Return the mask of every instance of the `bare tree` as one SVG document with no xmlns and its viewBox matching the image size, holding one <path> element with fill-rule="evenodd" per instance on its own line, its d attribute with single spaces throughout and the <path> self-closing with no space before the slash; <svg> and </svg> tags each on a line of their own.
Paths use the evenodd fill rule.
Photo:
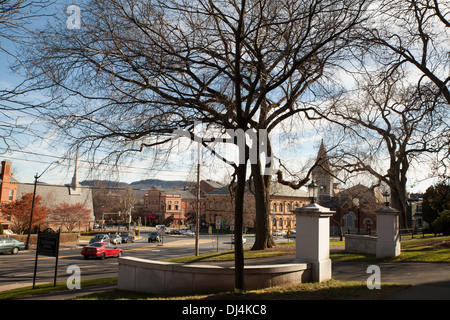
<svg viewBox="0 0 450 320">
<path fill-rule="evenodd" d="M 448 85 L 450 78 L 448 71 L 449 62 L 448 55 L 448 33 L 446 29 L 450 26 L 448 18 L 450 7 L 446 1 L 432 0 L 419 1 L 415 0 L 396 0 L 392 1 L 381 1 L 375 13 L 362 30 L 358 36 L 361 40 L 361 46 L 365 52 L 371 53 L 373 59 L 384 65 L 386 69 L 394 70 L 400 66 L 405 65 L 419 72 L 419 86 L 426 78 L 437 87 L 436 92 L 444 97 L 446 101 L 450 104 L 450 93 Z"/>
<path fill-rule="evenodd" d="M 383 65 L 386 69 L 393 70 L 402 67 L 413 71 L 412 76 L 417 79 L 417 87 L 428 86 L 448 104 L 450 103 L 450 93 L 449 86 L 450 76 L 448 72 L 449 67 L 448 34 L 450 7 L 447 1 L 435 0 L 397 0 L 393 1 L 381 1 L 372 19 L 365 27 L 359 37 L 363 52 L 371 53 L 370 58 Z M 443 180 L 448 174 L 448 156 L 450 152 L 450 142 L 447 137 L 447 141 L 442 141 L 444 149 L 436 155 L 435 173 L 443 175 Z M 366 63 L 368 58 L 366 54 L 356 54 L 360 57 L 364 57 Z M 444 136 L 449 137 L 448 120 L 447 121 L 447 129 Z M 445 117 L 448 119 L 448 111 Z"/>
<path fill-rule="evenodd" d="M 51 99 L 46 102 L 46 116 L 61 129 L 65 137 L 78 144 L 90 145 L 92 150 L 97 150 L 100 145 L 110 146 L 111 154 L 120 156 L 129 151 L 141 151 L 173 142 L 171 135 L 175 129 L 182 129 L 191 140 L 198 141 L 234 169 L 235 223 L 236 290 L 244 290 L 242 236 L 244 191 L 251 151 L 249 140 L 240 145 L 240 161 L 233 163 L 214 149 L 215 139 L 204 139 L 206 132 L 198 134 L 194 131 L 196 123 L 203 122 L 205 131 L 215 129 L 223 133 L 234 133 L 227 143 L 239 145 L 237 133 L 263 130 L 268 134 L 280 123 L 311 108 L 305 101 L 310 102 L 321 94 L 320 79 L 332 72 L 332 68 L 342 58 L 339 54 L 349 43 L 349 34 L 361 21 L 366 1 L 357 0 L 341 1 L 262 0 L 222 1 L 199 0 L 194 1 L 92 0 L 84 10 L 80 30 L 68 30 L 63 19 L 58 24 L 54 23 L 39 34 L 36 45 L 25 51 L 27 69 L 33 88 L 50 89 Z M 257 198 L 257 213 L 260 208 L 263 215 L 257 217 L 257 228 L 265 232 L 259 243 L 267 246 L 267 197 L 270 180 L 261 173 L 261 167 L 269 164 L 262 162 L 259 153 L 255 161 L 250 161 Z M 270 153 L 270 142 L 268 138 L 265 149 Z"/>
<path fill-rule="evenodd" d="M 406 207 L 407 196 L 406 187 L 408 176 L 408 171 L 415 161 L 422 166 L 425 155 L 438 152 L 442 147 L 441 138 L 442 118 L 445 108 L 433 89 L 425 86 L 418 88 L 414 85 L 409 85 L 406 76 L 402 73 L 396 72 L 388 75 L 378 72 L 374 75 L 369 73 L 365 75 L 365 80 L 357 85 L 360 90 L 344 95 L 332 103 L 327 116 L 329 120 L 339 124 L 342 128 L 342 135 L 346 137 L 340 148 L 334 152 L 335 162 L 339 169 L 352 173 L 368 173 L 377 179 L 379 183 L 385 183 L 390 189 L 392 206 L 402 212 L 402 225 L 407 228 Z"/>
<path fill-rule="evenodd" d="M 44 10 L 52 5 L 53 1 L 47 0 L 0 0 L 0 55 L 5 72 L 9 66 L 7 63 L 19 64 L 16 48 L 23 41 L 29 37 L 32 32 L 30 26 L 34 19 L 43 18 L 49 14 Z M 29 130 L 32 120 L 36 117 L 37 113 L 34 106 L 30 105 L 26 98 L 26 94 L 32 92 L 31 87 L 26 90 L 21 89 L 23 79 L 17 82 L 4 79 L 5 85 L 0 88 L 0 138 L 5 146 L 4 150 L 10 149 L 11 144 L 19 144 L 16 134 L 25 132 L 34 134 L 34 132 Z M 24 117 L 28 117 L 28 123 L 21 121 Z"/>
</svg>

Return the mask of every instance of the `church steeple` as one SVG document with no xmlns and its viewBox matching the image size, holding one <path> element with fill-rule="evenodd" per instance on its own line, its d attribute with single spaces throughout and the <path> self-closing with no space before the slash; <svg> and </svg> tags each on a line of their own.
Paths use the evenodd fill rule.
<svg viewBox="0 0 450 320">
<path fill-rule="evenodd" d="M 334 196 L 334 182 L 332 173 L 332 169 L 325 145 L 322 139 L 318 152 L 316 159 L 317 165 L 313 170 L 311 176 L 315 183 L 320 186 L 319 196 L 319 200 L 323 200 L 328 199 Z"/>
<path fill-rule="evenodd" d="M 78 181 L 78 177 L 77 173 L 78 169 L 78 149 L 77 147 L 75 163 L 75 168 L 70 189 L 70 194 L 73 195 L 80 195 L 81 193 L 80 185 Z"/>
<path fill-rule="evenodd" d="M 331 167 L 330 163 L 325 146 L 323 140 L 322 138 L 318 153 L 316 158 L 316 162 L 318 162 L 319 166 L 325 170 L 327 170 L 331 172 Z"/>
</svg>

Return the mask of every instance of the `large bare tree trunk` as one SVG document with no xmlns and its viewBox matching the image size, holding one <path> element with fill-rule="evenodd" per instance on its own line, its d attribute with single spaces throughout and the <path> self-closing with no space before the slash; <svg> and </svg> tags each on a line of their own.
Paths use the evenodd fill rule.
<svg viewBox="0 0 450 320">
<path fill-rule="evenodd" d="M 392 187 L 392 185 L 390 189 L 391 191 L 391 207 L 395 209 L 400 211 L 400 226 L 403 228 L 409 228 L 407 214 L 407 207 L 406 202 L 407 200 L 405 188 L 402 186 Z"/>
<path fill-rule="evenodd" d="M 258 159 L 258 164 L 251 164 L 252 178 L 254 185 L 255 206 L 256 214 L 256 218 L 255 225 L 256 229 L 255 233 L 256 235 L 255 242 L 251 250 L 262 250 L 273 247 L 275 244 L 271 235 L 270 216 L 270 191 L 271 175 L 261 175 L 261 168 L 259 158 Z"/>
<path fill-rule="evenodd" d="M 245 291 L 244 272 L 244 261 L 243 244 L 242 237 L 244 206 L 244 198 L 246 181 L 247 163 L 239 164 L 239 165 L 236 171 L 237 181 L 235 196 L 235 223 L 234 230 L 235 248 L 234 247 L 235 254 L 235 293 L 241 293 Z"/>
</svg>

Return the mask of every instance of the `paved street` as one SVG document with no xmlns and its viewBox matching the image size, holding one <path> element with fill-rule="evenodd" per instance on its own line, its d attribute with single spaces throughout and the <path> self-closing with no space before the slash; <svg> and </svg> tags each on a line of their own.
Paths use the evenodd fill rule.
<svg viewBox="0 0 450 320">
<path fill-rule="evenodd" d="M 448 264 L 410 263 L 380 263 L 381 277 L 381 282 L 403 283 L 413 285 L 410 289 L 404 290 L 390 297 L 389 300 L 450 300 L 450 268 Z M 176 257 L 193 255 L 195 238 L 178 235 L 165 235 L 163 244 L 147 242 L 147 232 L 143 232 L 139 241 L 132 243 L 119 245 L 124 251 L 125 256 L 159 260 Z M 104 260 L 91 259 L 85 260 L 80 254 L 81 246 L 71 245 L 62 245 L 58 265 L 58 281 L 64 281 L 71 275 L 65 272 L 70 265 L 80 266 L 82 279 L 116 277 L 118 272 L 118 263 L 117 258 L 108 258 Z M 21 252 L 17 255 L 0 254 L 0 291 L 20 286 L 28 286 L 32 284 L 35 259 L 35 251 L 31 250 L 27 252 Z M 356 262 L 336 262 L 332 266 L 333 279 L 351 281 L 366 281 L 369 276 L 367 272 L 370 263 Z M 200 253 L 228 250 L 233 249 L 230 235 L 213 235 L 200 235 Z M 48 283 L 53 281 L 55 258 L 39 256 L 38 264 L 37 283 Z M 295 259 L 292 255 L 264 259 L 266 263 L 278 263 L 289 262 Z M 248 236 L 246 246 L 251 246 L 254 239 Z M 258 259 L 252 259 L 251 264 L 258 264 Z M 111 290 L 116 284 L 109 284 Z M 48 299 L 53 299 L 50 294 Z M 43 295 L 41 299 L 47 299 Z M 90 288 L 91 291 L 97 288 Z"/>
<path fill-rule="evenodd" d="M 129 256 L 148 259 L 161 260 L 175 257 L 195 255 L 195 237 L 179 235 L 164 235 L 163 243 L 148 243 L 147 240 L 149 231 L 145 231 L 141 233 L 141 239 L 133 243 L 127 243 L 117 245 L 124 250 L 124 256 Z M 72 274 L 66 272 L 69 266 L 75 265 L 80 268 L 82 279 L 116 277 L 118 273 L 118 263 L 117 258 L 108 258 L 104 260 L 92 259 L 85 260 L 80 253 L 82 247 L 75 244 L 61 246 L 58 260 L 57 281 L 64 281 Z M 35 250 L 20 252 L 16 255 L 6 254 L 0 254 L 0 290 L 6 286 L 24 286 L 32 284 L 35 264 Z M 200 253 L 228 250 L 233 248 L 231 241 L 231 235 L 200 235 L 199 246 Z M 36 283 L 48 283 L 53 281 L 56 258 L 44 256 L 39 255 L 38 259 Z M 245 246 L 251 246 L 253 241 L 250 236 Z"/>
</svg>

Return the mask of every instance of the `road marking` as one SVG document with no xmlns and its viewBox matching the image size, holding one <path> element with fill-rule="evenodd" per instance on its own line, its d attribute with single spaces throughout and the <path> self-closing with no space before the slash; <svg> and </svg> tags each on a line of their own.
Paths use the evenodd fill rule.
<svg viewBox="0 0 450 320">
<path fill-rule="evenodd" d="M 194 239 L 182 239 L 184 240 L 179 240 L 168 243 L 170 244 L 158 245 L 150 245 L 142 247 L 130 249 L 125 249 L 122 251 L 127 252 L 136 251 L 151 250 L 157 252 L 161 252 L 160 248 L 170 248 L 183 246 L 190 245 L 195 243 Z M 0 261 L 0 264 L 3 263 L 23 261 L 35 261 L 35 258 L 28 258 L 26 259 L 22 259 L 10 260 Z M 78 257 L 82 254 L 75 254 L 73 255 L 59 255 L 59 258 Z M 55 259 L 55 257 L 41 257 L 40 255 L 39 260 Z M 209 240 L 199 240 L 199 244 L 208 243 L 211 241 Z"/>
</svg>

